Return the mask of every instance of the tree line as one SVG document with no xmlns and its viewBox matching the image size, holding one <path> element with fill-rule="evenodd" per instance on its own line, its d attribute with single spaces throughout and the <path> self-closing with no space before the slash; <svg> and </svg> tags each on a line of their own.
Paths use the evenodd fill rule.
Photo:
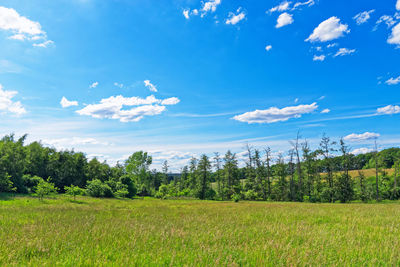
<svg viewBox="0 0 400 267">
<path fill-rule="evenodd" d="M 161 171 L 151 170 L 152 158 L 148 153 L 141 151 L 135 152 L 124 162 L 111 166 L 94 158 L 89 160 L 84 153 L 67 150 L 58 151 L 37 142 L 25 145 L 26 135 L 18 138 L 12 134 L 3 137 L 0 141 L 0 192 L 11 192 L 37 194 L 40 198 L 51 193 L 66 193 L 74 196 L 84 194 L 96 197 L 112 197 L 131 198 L 137 196 L 151 196 L 161 198 L 179 198 L 183 197 L 216 200 L 249 200 L 315 202 L 347 202 L 357 200 L 364 201 L 400 198 L 399 182 L 400 148 L 392 148 L 353 156 L 343 138 L 336 143 L 324 134 L 317 149 L 311 149 L 309 142 L 298 137 L 290 143 L 292 148 L 286 153 L 273 154 L 269 147 L 259 149 L 246 145 L 246 166 L 240 166 L 238 156 L 229 150 L 223 155 L 216 153 L 211 157 L 204 154 L 198 158 L 192 157 L 188 165 L 183 167 L 179 174 L 170 174 L 168 162 L 164 162 Z M 361 169 L 374 169 L 374 174 L 367 177 Z M 355 170 L 359 170 L 356 176 L 349 173 Z"/>
</svg>

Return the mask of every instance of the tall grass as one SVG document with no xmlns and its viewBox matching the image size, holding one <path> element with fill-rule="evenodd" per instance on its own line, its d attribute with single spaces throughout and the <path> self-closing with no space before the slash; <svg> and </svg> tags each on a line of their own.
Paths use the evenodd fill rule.
<svg viewBox="0 0 400 267">
<path fill-rule="evenodd" d="M 400 205 L 393 202 L 389 204 L 320 204 L 244 202 L 235 203 L 188 200 L 163 200 L 147 199 L 139 200 L 97 199 L 82 197 L 74 202 L 65 197 L 59 197 L 42 202 L 34 198 L 26 197 L 17 197 L 0 201 L 0 266 L 12 265 L 53 266 L 107 265 L 111 266 L 216 266 L 303 266 L 307 265 L 328 266 L 357 266 L 364 265 L 377 266 L 400 265 L 400 227 Z"/>
</svg>

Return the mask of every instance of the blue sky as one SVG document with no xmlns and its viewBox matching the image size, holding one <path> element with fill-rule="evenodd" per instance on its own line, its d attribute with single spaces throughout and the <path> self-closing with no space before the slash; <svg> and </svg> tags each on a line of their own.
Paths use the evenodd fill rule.
<svg viewBox="0 0 400 267">
<path fill-rule="evenodd" d="M 0 2 L 0 134 L 29 134 L 28 141 L 41 140 L 45 144 L 62 149 L 74 149 L 106 160 L 112 164 L 137 150 L 147 150 L 154 156 L 156 168 L 166 158 L 173 170 L 179 169 L 192 155 L 224 153 L 229 149 L 243 156 L 244 144 L 248 142 L 259 149 L 269 145 L 275 152 L 287 150 L 298 131 L 316 147 L 323 132 L 335 139 L 345 137 L 355 154 L 371 150 L 373 141 L 377 137 L 381 148 L 399 146 L 400 82 L 400 0 L 331 1 L 325 0 L 280 1 L 174 0 L 168 1 L 102 0 L 62 0 L 56 1 L 8 0 Z"/>
</svg>

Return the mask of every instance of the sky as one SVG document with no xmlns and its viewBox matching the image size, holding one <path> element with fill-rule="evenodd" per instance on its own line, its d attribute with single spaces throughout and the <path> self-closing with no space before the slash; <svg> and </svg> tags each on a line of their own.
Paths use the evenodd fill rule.
<svg viewBox="0 0 400 267">
<path fill-rule="evenodd" d="M 0 136 L 13 133 L 17 136 L 28 134 L 27 142 L 40 141 L 47 146 L 84 152 L 90 158 L 96 157 L 111 164 L 124 160 L 136 150 L 148 151 L 153 157 L 153 168 L 160 168 L 162 161 L 167 160 L 172 171 L 178 171 L 193 156 L 223 154 L 230 149 L 242 160 L 245 156 L 244 147 L 247 143 L 258 149 L 269 147 L 276 153 L 285 153 L 298 132 L 315 149 L 324 133 L 335 140 L 344 138 L 354 154 L 372 151 L 376 139 L 381 149 L 400 145 L 400 0 L 338 0 L 262 1 L 192 0 L 148 1 L 130 0 L 2 0 L 0 6 Z"/>
</svg>

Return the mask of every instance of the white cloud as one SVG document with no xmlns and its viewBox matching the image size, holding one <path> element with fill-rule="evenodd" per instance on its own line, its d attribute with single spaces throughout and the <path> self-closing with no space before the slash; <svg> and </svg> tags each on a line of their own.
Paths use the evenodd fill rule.
<svg viewBox="0 0 400 267">
<path fill-rule="evenodd" d="M 217 6 L 221 4 L 221 0 L 211 0 L 207 2 L 205 2 L 204 1 L 203 6 L 201 10 L 202 12 L 202 16 L 206 15 L 209 12 L 215 12 L 217 8 Z"/>
<path fill-rule="evenodd" d="M 156 92 L 158 91 L 156 87 L 149 81 L 151 80 L 145 80 L 144 83 L 147 88 L 152 92 Z"/>
<path fill-rule="evenodd" d="M 355 133 L 348 135 L 343 138 L 345 141 L 354 142 L 358 142 L 372 140 L 376 139 L 380 137 L 380 134 L 376 133 L 368 132 L 366 132 L 362 134 L 355 134 Z"/>
<path fill-rule="evenodd" d="M 371 10 L 369 11 L 365 11 L 360 13 L 353 17 L 353 18 L 356 22 L 359 26 L 360 25 L 367 22 L 370 18 L 370 14 L 371 14 L 376 10 Z"/>
<path fill-rule="evenodd" d="M 396 22 L 392 16 L 387 15 L 383 15 L 383 17 L 382 15 L 376 23 L 376 25 L 374 29 L 375 31 L 377 28 L 381 23 L 385 23 L 387 26 L 389 28 L 396 24 Z"/>
<path fill-rule="evenodd" d="M 162 100 L 156 98 L 152 95 L 145 98 L 145 99 L 138 97 L 124 97 L 121 95 L 118 96 L 112 96 L 108 98 L 101 100 L 99 104 L 91 104 L 82 109 L 77 111 L 78 114 L 90 116 L 96 118 L 101 118 L 116 119 L 122 122 L 135 122 L 139 121 L 145 117 L 143 116 L 152 116 L 161 114 L 166 109 L 165 105 L 174 105 L 180 102 L 179 98 L 173 97 Z M 127 110 L 123 109 L 124 106 L 138 106 Z"/>
<path fill-rule="evenodd" d="M 315 3 L 315 1 L 313 0 L 308 0 L 310 1 L 302 2 L 298 2 L 294 4 L 296 5 L 294 5 L 292 10 L 296 9 L 301 6 L 307 6 L 305 5 L 309 6 L 309 7 L 314 5 Z"/>
<path fill-rule="evenodd" d="M 267 45 L 265 48 L 266 51 L 270 51 L 272 49 L 272 45 Z"/>
<path fill-rule="evenodd" d="M 247 112 L 243 114 L 232 117 L 236 120 L 242 122 L 246 122 L 250 124 L 255 123 L 271 123 L 283 121 L 286 121 L 292 118 L 300 118 L 303 114 L 307 114 L 311 113 L 317 109 L 318 107 L 317 103 L 313 103 L 309 105 L 302 105 L 286 107 L 281 109 L 274 107 L 264 110 L 256 110 L 251 112 Z"/>
<path fill-rule="evenodd" d="M 175 105 L 179 103 L 181 101 L 176 97 L 170 97 L 172 98 L 168 98 L 161 101 L 161 105 Z"/>
<path fill-rule="evenodd" d="M 269 12 L 277 12 L 275 11 L 282 12 L 288 10 L 290 7 L 291 2 L 285 1 L 279 4 L 279 5 L 274 7 L 269 10 Z"/>
<path fill-rule="evenodd" d="M 326 57 L 325 55 L 319 55 L 321 56 L 314 55 L 313 60 L 314 61 L 324 61 Z"/>
<path fill-rule="evenodd" d="M 350 153 L 354 155 L 365 154 L 372 152 L 374 152 L 374 149 L 368 148 L 359 148 L 355 149 L 351 152 Z"/>
<path fill-rule="evenodd" d="M 321 111 L 321 114 L 325 114 L 330 113 L 331 110 L 329 109 L 325 109 Z"/>
<path fill-rule="evenodd" d="M 399 10 L 400 12 L 400 0 L 397 0 L 396 6 L 396 10 Z"/>
<path fill-rule="evenodd" d="M 327 48 L 332 48 L 338 46 L 338 43 L 334 43 L 327 45 Z"/>
<path fill-rule="evenodd" d="M 116 82 L 115 81 L 114 86 L 121 88 L 123 88 L 124 85 L 120 83 Z"/>
<path fill-rule="evenodd" d="M 241 8 L 239 8 L 236 13 L 238 14 L 236 14 L 232 12 L 229 13 L 228 18 L 225 23 L 228 25 L 231 24 L 231 25 L 235 25 L 244 19 L 245 19 L 246 16 L 244 12 L 242 11 L 241 13 Z"/>
<path fill-rule="evenodd" d="M 392 32 L 387 41 L 390 44 L 400 45 L 400 23 L 394 27 L 392 28 Z"/>
<path fill-rule="evenodd" d="M 39 47 L 46 48 L 50 45 L 54 44 L 54 42 L 50 40 L 47 40 L 41 43 L 34 43 L 33 46 L 35 47 Z"/>
<path fill-rule="evenodd" d="M 334 57 L 341 56 L 343 56 L 350 55 L 356 52 L 356 50 L 355 49 L 341 48 L 340 48 L 336 54 L 335 53 Z"/>
<path fill-rule="evenodd" d="M 388 79 L 385 83 L 389 85 L 396 85 L 400 83 L 400 76 L 396 78 L 391 77 L 393 78 Z"/>
<path fill-rule="evenodd" d="M 190 10 L 186 9 L 184 11 L 183 9 L 183 14 L 186 19 L 189 19 L 190 18 L 189 13 Z"/>
<path fill-rule="evenodd" d="M 71 138 L 66 138 L 50 139 L 46 139 L 42 140 L 45 145 L 53 146 L 59 149 L 64 149 L 72 146 L 83 145 L 103 145 L 105 146 L 110 144 L 107 142 L 102 142 L 94 138 L 88 137 L 73 137 Z"/>
<path fill-rule="evenodd" d="M 15 102 L 11 101 L 13 97 L 19 93 L 16 91 L 9 91 L 3 90 L 3 87 L 0 83 L 0 112 L 7 112 L 12 113 L 17 115 L 21 115 L 27 112 L 26 111 L 25 109 L 19 101 Z"/>
<path fill-rule="evenodd" d="M 93 83 L 88 87 L 91 88 L 95 88 L 99 85 L 99 81 L 98 83 L 97 81 Z"/>
<path fill-rule="evenodd" d="M 0 6 L 0 30 L 8 31 L 14 34 L 8 38 L 21 41 L 26 40 L 31 40 L 46 39 L 46 32 L 43 31 L 39 22 L 33 21 L 21 15 L 14 9 Z M 42 43 L 44 45 L 41 47 L 46 47 L 53 42 L 49 40 Z M 39 44 L 34 45 L 38 46 Z"/>
<path fill-rule="evenodd" d="M 400 112 L 400 106 L 396 105 L 390 105 L 380 108 L 377 109 L 377 113 L 382 115 L 386 115 L 399 114 Z"/>
<path fill-rule="evenodd" d="M 283 13 L 278 17 L 276 26 L 274 27 L 279 28 L 280 28 L 287 25 L 292 24 L 294 21 L 292 15 L 285 12 L 286 13 Z"/>
<path fill-rule="evenodd" d="M 70 107 L 73 106 L 78 106 L 78 102 L 76 101 L 70 101 L 68 100 L 64 97 L 63 96 L 60 102 L 61 106 L 64 108 Z"/>
<path fill-rule="evenodd" d="M 334 16 L 322 22 L 315 28 L 313 32 L 305 41 L 313 42 L 317 41 L 321 42 L 325 42 L 337 39 L 343 36 L 344 36 L 345 33 L 349 33 L 350 31 L 347 24 L 344 24 L 340 23 L 340 19 Z"/>
</svg>

